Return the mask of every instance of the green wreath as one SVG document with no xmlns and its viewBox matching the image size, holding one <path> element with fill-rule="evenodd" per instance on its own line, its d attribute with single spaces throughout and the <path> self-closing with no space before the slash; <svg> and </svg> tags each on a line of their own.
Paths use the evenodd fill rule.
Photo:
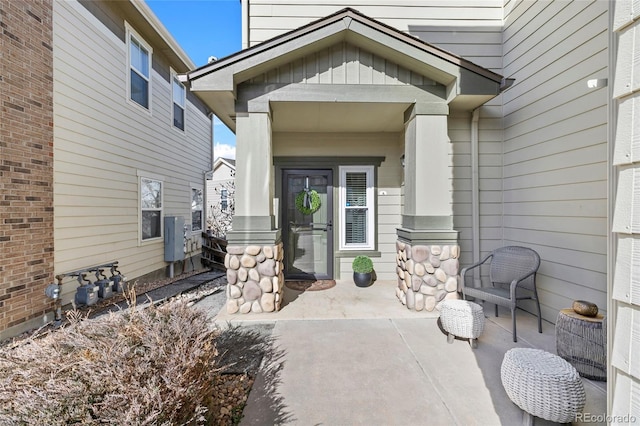
<svg viewBox="0 0 640 426">
<path fill-rule="evenodd" d="M 309 215 L 314 213 L 320 208 L 321 204 L 321 200 L 319 194 L 314 190 L 304 190 L 297 194 L 295 201 L 295 205 L 297 210 L 306 215 Z"/>
</svg>

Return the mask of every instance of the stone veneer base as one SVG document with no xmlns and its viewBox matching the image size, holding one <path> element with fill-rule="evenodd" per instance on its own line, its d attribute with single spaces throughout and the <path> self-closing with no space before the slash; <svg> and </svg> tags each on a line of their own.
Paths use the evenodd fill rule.
<svg viewBox="0 0 640 426">
<path fill-rule="evenodd" d="M 283 269 L 283 243 L 261 246 L 256 245 L 240 246 L 228 246 L 225 258 L 225 266 L 227 270 L 227 301 L 226 306 L 227 312 L 231 314 L 240 313 L 254 313 L 271 312 L 280 310 L 283 297 L 284 280 Z"/>
<path fill-rule="evenodd" d="M 401 241 L 396 241 L 397 253 L 397 269 L 398 285 L 396 289 L 396 296 L 408 309 L 418 311 L 439 309 L 439 305 L 443 300 L 454 299 L 459 299 L 458 293 L 459 255 L 460 249 L 458 245 L 411 245 Z"/>
</svg>

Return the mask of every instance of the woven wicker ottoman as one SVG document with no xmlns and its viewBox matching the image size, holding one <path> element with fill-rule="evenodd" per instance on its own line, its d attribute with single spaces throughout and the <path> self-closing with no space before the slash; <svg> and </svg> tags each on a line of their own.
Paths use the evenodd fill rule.
<svg viewBox="0 0 640 426">
<path fill-rule="evenodd" d="M 448 334 L 447 339 L 448 343 L 453 343 L 455 336 L 470 339 L 471 347 L 476 349 L 477 345 L 477 339 L 484 330 L 484 324 L 485 320 L 482 306 L 470 301 L 460 300 L 443 300 L 440 305 L 440 320 L 443 328 Z"/>
<path fill-rule="evenodd" d="M 586 396 L 582 381 L 576 369 L 570 364 L 559 356 L 539 349 L 523 348 L 516 348 L 508 350 L 504 357 L 501 368 L 501 380 L 507 394 L 512 401 L 525 412 L 525 424 L 533 424 L 533 416 L 559 423 L 569 423 L 576 420 L 578 414 L 582 412 L 586 401 Z"/>
</svg>

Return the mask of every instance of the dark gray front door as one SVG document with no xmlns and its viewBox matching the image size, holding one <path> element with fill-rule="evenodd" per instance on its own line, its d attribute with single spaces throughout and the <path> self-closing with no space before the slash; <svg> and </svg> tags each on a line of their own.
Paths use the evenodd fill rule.
<svg viewBox="0 0 640 426">
<path fill-rule="evenodd" d="M 333 208 L 332 203 L 333 199 L 332 170 L 311 170 L 289 169 L 283 171 L 283 206 L 282 204 L 285 272 L 285 277 L 291 279 L 333 279 L 333 235 L 332 228 Z M 296 206 L 296 197 L 307 195 L 307 201 L 311 196 L 311 191 L 315 191 L 320 201 L 319 207 L 313 212 L 303 211 L 313 206 L 307 204 L 301 208 Z"/>
</svg>

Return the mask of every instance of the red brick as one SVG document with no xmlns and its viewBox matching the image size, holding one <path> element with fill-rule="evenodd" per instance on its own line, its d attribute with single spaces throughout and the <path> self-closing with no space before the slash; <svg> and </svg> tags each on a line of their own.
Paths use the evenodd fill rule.
<svg viewBox="0 0 640 426">
<path fill-rule="evenodd" d="M 0 144 L 3 152 L 0 167 L 0 217 L 4 218 L 0 224 L 0 300 L 0 331 L 43 315 L 49 305 L 43 291 L 46 282 L 53 282 L 53 239 L 49 232 L 53 227 L 53 195 L 50 190 L 53 180 L 53 103 L 52 32 L 53 2 L 46 0 L 24 0 L 20 1 L 0 1 L 3 30 L 0 34 L 0 44 L 3 52 L 2 77 L 3 89 L 0 93 L 0 120 L 3 124 L 0 134 Z"/>
</svg>

